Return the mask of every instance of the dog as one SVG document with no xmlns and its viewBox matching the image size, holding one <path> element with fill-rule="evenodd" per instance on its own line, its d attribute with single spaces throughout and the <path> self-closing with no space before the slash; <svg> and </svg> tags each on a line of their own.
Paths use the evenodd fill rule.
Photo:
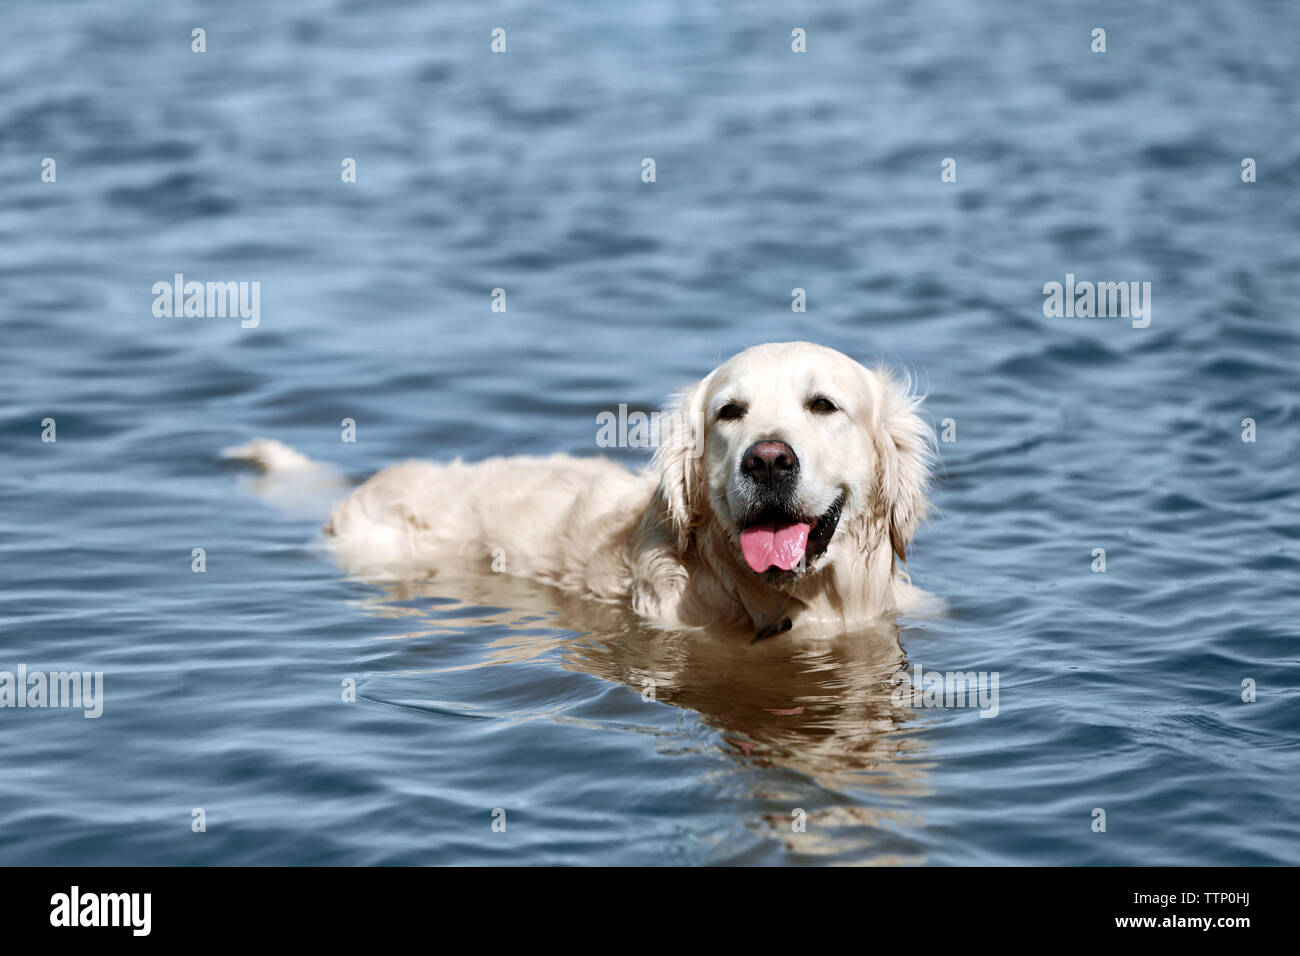
<svg viewBox="0 0 1300 956">
<path fill-rule="evenodd" d="M 566 456 L 493 458 L 473 464 L 412 461 L 388 467 L 364 482 L 334 507 L 324 531 L 344 570 L 359 577 L 384 580 L 425 578 L 451 567 L 520 575 L 597 601 L 626 606 L 649 624 L 676 629 L 735 629 L 762 639 L 789 631 L 845 631 L 883 616 L 912 609 L 925 598 L 904 570 L 908 546 L 932 508 L 927 497 L 935 460 L 935 441 L 908 383 L 881 369 L 869 369 L 836 350 L 806 342 L 762 344 L 742 351 L 678 395 L 660 419 L 676 426 L 662 430 L 650 466 L 640 475 L 608 460 Z M 281 482 L 319 475 L 319 466 L 275 440 L 259 439 L 225 454 L 254 463 Z"/>
</svg>

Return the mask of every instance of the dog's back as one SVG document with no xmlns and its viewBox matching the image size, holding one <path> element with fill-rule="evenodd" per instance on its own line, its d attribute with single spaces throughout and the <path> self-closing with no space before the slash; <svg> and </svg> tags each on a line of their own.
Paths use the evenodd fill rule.
<svg viewBox="0 0 1300 956">
<path fill-rule="evenodd" d="M 627 528 L 639 519 L 652 490 L 647 481 L 609 460 L 557 456 L 494 458 L 469 465 L 458 460 L 444 465 L 413 460 L 383 469 L 334 507 L 327 528 L 342 566 L 351 573 L 371 577 L 416 577 L 433 573 L 448 565 L 519 575 L 608 598 L 626 591 L 617 581 L 625 560 L 614 543 L 627 540 Z M 604 560 L 606 568 L 592 567 Z"/>
</svg>

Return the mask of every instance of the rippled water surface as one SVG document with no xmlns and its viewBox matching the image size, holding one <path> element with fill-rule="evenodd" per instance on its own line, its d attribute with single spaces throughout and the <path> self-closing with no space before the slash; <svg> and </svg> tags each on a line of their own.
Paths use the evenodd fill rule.
<svg viewBox="0 0 1300 956">
<path fill-rule="evenodd" d="M 1298 701 L 1300 168 L 1295 5 L 833 4 L 793 12 L 776 3 L 477 4 L 313 1 L 290 4 L 9 3 L 0 71 L 0 669 L 104 671 L 105 713 L 0 709 L 0 862 L 104 864 L 1296 863 Z M 616 615 L 498 575 L 386 590 L 343 578 L 321 548 L 319 514 L 270 508 L 217 453 L 254 435 L 273 435 L 360 478 L 397 459 L 565 451 L 645 464 L 642 452 L 595 447 L 595 414 L 623 403 L 645 410 L 747 344 L 800 337 L 911 370 L 937 426 L 952 418 L 932 520 L 909 556 L 914 581 L 947 601 L 947 614 L 810 645 L 780 639 L 749 647 L 650 634 Z M 1152 283 L 1152 323 L 1044 317 L 1042 286 L 1066 277 Z M 172 277 L 261 283 L 261 321 L 155 318 L 151 286 Z M 915 668 L 1000 674 L 999 713 L 895 706 L 890 675 Z M 1108 29 L 1108 53 L 1089 52 L 1094 26 Z M 507 53 L 490 53 L 491 28 L 507 29 Z M 807 29 L 808 53 L 790 52 L 792 28 Z M 491 289 L 507 289 L 508 312 L 489 310 Z M 341 183 L 342 158 L 357 159 L 358 182 Z M 1242 157 L 1257 160 L 1258 183 L 1241 182 Z M 207 53 L 190 52 L 193 27 L 207 29 Z M 957 183 L 939 181 L 944 157 L 957 159 Z M 806 289 L 808 312 L 791 312 L 791 289 Z M 342 419 L 357 421 L 357 443 L 339 441 Z M 42 419 L 57 421 L 57 443 L 41 442 Z M 640 181 L 644 156 L 657 161 L 655 184 Z"/>
</svg>

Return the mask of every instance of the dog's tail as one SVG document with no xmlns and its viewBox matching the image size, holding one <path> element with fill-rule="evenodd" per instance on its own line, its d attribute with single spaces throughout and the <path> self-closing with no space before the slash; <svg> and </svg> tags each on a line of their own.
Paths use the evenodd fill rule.
<svg viewBox="0 0 1300 956">
<path fill-rule="evenodd" d="M 272 504 L 295 513 L 317 515 L 325 513 L 350 487 L 341 473 L 331 465 L 316 461 L 275 439 L 255 438 L 244 445 L 223 449 L 221 458 L 251 463 L 263 473 L 252 483 L 252 489 L 258 496 Z"/>
<path fill-rule="evenodd" d="M 269 475 L 312 472 L 328 467 L 311 459 L 278 440 L 258 437 L 243 445 L 224 449 L 221 453 L 222 458 L 244 461 L 252 464 Z"/>
</svg>

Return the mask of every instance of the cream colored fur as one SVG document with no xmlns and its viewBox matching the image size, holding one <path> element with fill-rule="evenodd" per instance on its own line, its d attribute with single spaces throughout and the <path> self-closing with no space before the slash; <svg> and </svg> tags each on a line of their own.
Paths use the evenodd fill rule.
<svg viewBox="0 0 1300 956">
<path fill-rule="evenodd" d="M 681 394 L 669 410 L 696 427 L 674 430 L 641 476 L 607 460 L 564 456 L 494 458 L 473 464 L 408 462 L 381 470 L 335 506 L 326 529 L 341 564 L 350 574 L 388 580 L 427 577 L 452 567 L 523 576 L 599 601 L 625 605 L 652 623 L 670 627 L 739 628 L 763 634 L 790 621 L 795 631 L 840 631 L 916 604 L 921 595 L 900 565 L 919 523 L 929 510 L 926 494 L 933 457 L 932 437 L 907 386 L 881 370 L 869 370 L 841 353 L 808 342 L 759 345 L 738 354 Z M 787 442 L 800 458 L 798 498 L 810 514 L 820 514 L 843 495 L 842 516 L 825 552 L 798 573 L 777 581 L 751 571 L 742 557 L 735 515 L 743 514 L 748 492 L 738 463 L 746 448 L 759 439 Z M 261 439 L 232 452 L 273 471 L 280 465 L 301 472 L 304 460 L 285 446 Z M 740 402 L 747 409 L 740 420 L 719 419 L 721 405 Z M 834 414 L 815 414 L 808 406 L 815 394 L 834 402 Z"/>
</svg>

